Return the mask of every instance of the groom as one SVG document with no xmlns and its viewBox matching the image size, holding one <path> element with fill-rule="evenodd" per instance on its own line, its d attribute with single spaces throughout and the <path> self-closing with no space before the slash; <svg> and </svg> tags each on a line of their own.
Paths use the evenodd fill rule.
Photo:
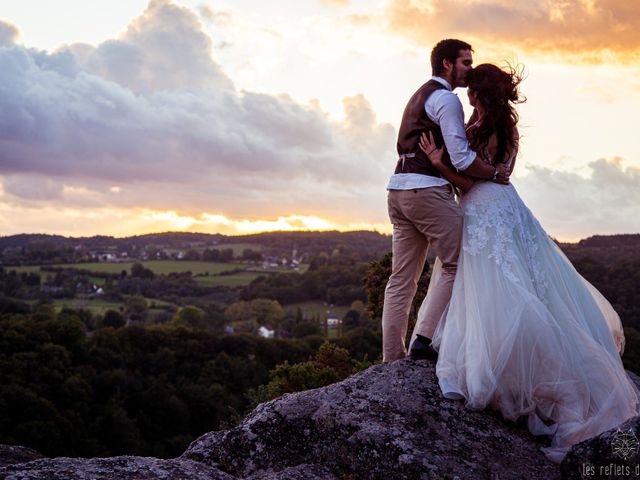
<svg viewBox="0 0 640 480">
<path fill-rule="evenodd" d="M 463 221 L 463 214 L 454 197 L 454 188 L 441 175 L 418 145 L 421 133 L 431 131 L 438 147 L 445 145 L 444 162 L 452 168 L 474 177 L 508 184 L 508 172 L 505 166 L 493 167 L 479 159 L 470 147 L 465 134 L 463 109 L 460 100 L 451 91 L 457 87 L 467 87 L 466 75 L 472 68 L 472 47 L 468 43 L 454 39 L 445 39 L 436 44 L 431 53 L 432 78 L 415 92 L 405 108 L 399 132 L 397 146 L 399 158 L 388 185 L 388 212 L 393 227 L 392 248 L 392 273 L 386 286 L 382 318 L 383 340 L 383 362 L 389 362 L 406 356 L 405 340 L 408 324 L 408 316 L 430 245 L 442 262 L 442 275 L 429 284 L 430 301 L 425 315 L 415 329 L 417 336 L 412 345 L 410 355 L 413 359 L 426 358 L 434 359 L 438 356 L 431 346 L 431 338 L 450 298 L 460 249 Z"/>
</svg>

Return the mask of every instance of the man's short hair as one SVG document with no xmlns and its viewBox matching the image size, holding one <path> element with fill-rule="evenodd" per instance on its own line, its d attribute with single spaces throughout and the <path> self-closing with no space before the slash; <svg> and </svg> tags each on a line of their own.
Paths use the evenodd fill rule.
<svg viewBox="0 0 640 480">
<path fill-rule="evenodd" d="M 460 50 L 468 50 L 473 51 L 471 45 L 463 41 L 456 39 L 444 39 L 437 43 L 432 50 L 430 59 L 432 70 L 432 75 L 436 76 L 440 76 L 444 71 L 443 61 L 446 59 L 453 63 L 455 63 L 459 55 Z"/>
</svg>

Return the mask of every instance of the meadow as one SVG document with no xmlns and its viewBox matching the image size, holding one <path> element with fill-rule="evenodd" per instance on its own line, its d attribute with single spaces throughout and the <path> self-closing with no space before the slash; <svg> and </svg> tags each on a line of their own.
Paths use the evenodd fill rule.
<svg viewBox="0 0 640 480">
<path fill-rule="evenodd" d="M 284 305 L 285 310 L 295 312 L 296 312 L 299 307 L 305 318 L 310 318 L 317 316 L 321 319 L 331 317 L 343 318 L 345 314 L 349 311 L 349 306 L 339 306 L 329 305 L 320 301 L 305 301 L 307 302 L 302 302 Z"/>
<path fill-rule="evenodd" d="M 134 263 L 140 263 L 146 268 L 158 275 L 167 275 L 171 273 L 178 273 L 191 272 L 193 279 L 199 284 L 209 287 L 221 286 L 230 287 L 243 287 L 248 285 L 259 276 L 285 272 L 289 273 L 296 272 L 302 274 L 308 269 L 309 264 L 301 264 L 297 270 L 292 270 L 285 267 L 270 267 L 263 269 L 261 264 L 236 262 L 225 263 L 221 262 L 193 261 L 165 260 L 153 260 L 149 261 L 71 263 L 47 265 L 48 268 L 69 268 L 88 272 L 89 281 L 98 286 L 104 286 L 105 278 L 90 275 L 93 273 L 100 273 L 119 274 L 124 271 L 131 275 L 131 269 Z M 19 274 L 24 273 L 40 273 L 42 284 L 48 275 L 53 275 L 53 273 L 41 269 L 42 265 L 31 265 L 29 266 L 17 266 L 7 267 L 7 271 L 15 271 Z M 231 244 L 238 249 L 250 246 L 252 244 Z"/>
<path fill-rule="evenodd" d="M 221 272 L 241 268 L 246 268 L 246 264 L 196 261 L 158 260 L 150 261 L 130 262 L 100 262 L 60 264 L 48 265 L 48 267 L 59 268 L 69 268 L 94 272 L 118 274 L 125 270 L 129 274 L 134 263 L 141 263 L 146 268 L 150 269 L 156 274 L 182 273 L 187 271 L 191 271 L 193 275 L 209 273 L 209 275 L 219 274 Z M 41 272 L 41 265 L 31 266 L 7 267 L 7 270 L 15 270 L 19 273 L 26 272 Z"/>
<path fill-rule="evenodd" d="M 89 310 L 94 315 L 103 315 L 108 310 L 119 310 L 125 305 L 121 302 L 104 301 L 98 298 L 75 298 L 73 299 L 57 299 L 53 301 L 55 307 L 57 311 L 65 308 Z M 178 308 L 176 305 L 161 300 L 149 298 L 145 298 L 149 307 L 149 314 L 159 313 L 167 307 Z"/>
<path fill-rule="evenodd" d="M 243 253 L 246 249 L 250 249 L 257 252 L 263 252 L 263 246 L 259 244 L 249 243 L 229 243 L 227 244 L 222 244 L 216 245 L 215 249 L 223 250 L 226 249 L 232 249 L 235 257 L 241 257 Z M 204 251 L 204 248 L 200 249 Z M 210 246 L 206 248 L 211 248 Z"/>
</svg>

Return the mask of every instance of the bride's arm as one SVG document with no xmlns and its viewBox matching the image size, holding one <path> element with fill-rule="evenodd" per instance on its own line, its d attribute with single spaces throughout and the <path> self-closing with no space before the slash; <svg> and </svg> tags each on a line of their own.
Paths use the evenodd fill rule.
<svg viewBox="0 0 640 480">
<path fill-rule="evenodd" d="M 461 174 L 446 166 L 442 161 L 444 151 L 444 147 L 436 148 L 431 131 L 428 139 L 425 134 L 422 134 L 419 145 L 422 150 L 429 158 L 434 167 L 438 169 L 442 176 L 461 191 L 463 195 L 472 187 L 475 182 L 475 180 L 465 175 Z"/>
<path fill-rule="evenodd" d="M 511 176 L 514 170 L 517 156 L 519 148 L 519 133 L 517 127 L 513 133 L 512 143 L 509 151 L 507 149 L 508 157 L 504 163 L 507 167 L 507 177 Z"/>
<path fill-rule="evenodd" d="M 514 132 L 514 150 L 510 156 L 509 171 L 509 176 L 513 173 L 515 166 L 517 155 L 519 148 L 519 140 L 520 138 L 518 128 L 517 130 L 517 126 Z"/>
</svg>

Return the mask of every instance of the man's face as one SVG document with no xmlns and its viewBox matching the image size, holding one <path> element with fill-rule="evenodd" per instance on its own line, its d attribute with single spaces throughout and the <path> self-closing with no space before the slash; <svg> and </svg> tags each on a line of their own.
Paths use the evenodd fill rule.
<svg viewBox="0 0 640 480">
<path fill-rule="evenodd" d="M 467 85 L 466 77 L 468 72 L 472 69 L 472 54 L 470 50 L 460 50 L 459 55 L 452 67 L 451 74 L 452 83 L 451 81 L 452 88 L 461 87 L 466 87 Z"/>
</svg>

